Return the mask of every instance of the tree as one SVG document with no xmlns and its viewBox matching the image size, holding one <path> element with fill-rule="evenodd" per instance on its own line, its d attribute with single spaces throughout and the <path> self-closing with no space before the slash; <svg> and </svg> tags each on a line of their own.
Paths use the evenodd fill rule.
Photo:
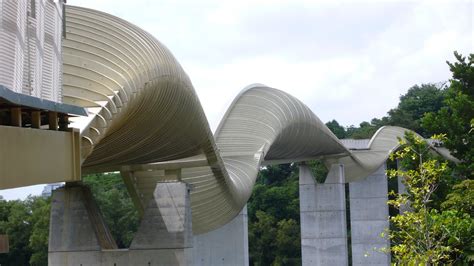
<svg viewBox="0 0 474 266">
<path fill-rule="evenodd" d="M 433 134 L 432 130 L 422 127 L 422 119 L 426 113 L 436 112 L 444 106 L 444 102 L 446 90 L 442 84 L 430 84 L 415 85 L 409 89 L 408 92 L 400 97 L 400 101 L 397 107 L 388 111 L 388 115 L 381 118 L 373 118 L 370 122 L 364 121 L 360 123 L 358 127 L 351 125 L 346 129 L 339 124 L 336 120 L 329 121 L 325 125 L 339 138 L 367 139 L 372 137 L 375 132 L 381 127 L 387 125 L 398 126 L 413 130 L 423 136 L 427 137 Z"/>
<path fill-rule="evenodd" d="M 403 176 L 407 194 L 395 194 L 395 199 L 389 200 L 389 204 L 399 207 L 410 202 L 410 208 L 399 215 L 389 217 L 394 228 L 388 235 L 392 242 L 391 250 L 397 262 L 403 264 L 425 264 L 429 265 L 438 264 L 450 264 L 464 259 L 467 263 L 468 258 L 461 248 L 466 245 L 472 247 L 472 236 L 474 232 L 474 221 L 470 214 L 456 209 L 445 208 L 443 211 L 432 207 L 432 196 L 438 187 L 439 182 L 444 178 L 449 178 L 451 170 L 446 162 L 430 154 L 429 148 L 425 141 L 412 133 L 406 133 L 405 140 L 400 141 L 401 146 L 398 151 L 392 154 L 392 159 L 402 160 L 403 170 L 389 170 L 388 173 L 391 178 Z"/>
<path fill-rule="evenodd" d="M 48 246 L 49 232 L 50 210 L 51 206 L 50 202 L 50 198 L 35 197 L 31 197 L 27 199 L 27 201 L 31 207 L 31 215 L 29 219 L 32 227 L 31 234 L 29 237 L 29 242 L 28 246 L 32 253 L 29 261 L 30 265 L 48 265 Z"/>
<path fill-rule="evenodd" d="M 398 126 L 413 130 L 421 135 L 426 137 L 430 136 L 433 132 L 427 129 L 422 127 L 421 122 L 423 117 L 426 113 L 439 111 L 444 104 L 443 101 L 445 97 L 445 90 L 441 84 L 422 84 L 420 85 L 415 85 L 408 90 L 406 94 L 400 96 L 400 100 L 398 106 L 388 111 L 388 116 L 385 116 L 380 119 L 374 118 L 369 122 L 365 121 L 360 123 L 359 127 L 351 126 L 346 130 L 345 138 L 362 139 L 371 138 L 376 131 L 381 127 L 387 125 Z"/>
<path fill-rule="evenodd" d="M 452 191 L 447 196 L 445 201 L 440 205 L 444 209 L 455 209 L 467 213 L 474 213 L 474 180 L 464 180 L 458 184 L 454 185 Z"/>
<path fill-rule="evenodd" d="M 119 248 L 128 248 L 131 242 L 134 234 L 137 230 L 139 222 L 139 217 L 136 209 L 133 204 L 122 179 L 118 173 L 108 173 L 106 174 L 98 174 L 86 176 L 83 178 L 83 182 L 91 187 L 92 192 L 95 198 L 109 228 L 116 241 Z"/>
<path fill-rule="evenodd" d="M 436 133 L 443 133 L 448 136 L 444 144 L 451 152 L 451 154 L 462 161 L 457 168 L 460 174 L 465 178 L 472 179 L 474 171 L 474 135 L 472 128 L 474 113 L 474 54 L 470 54 L 466 62 L 466 58 L 455 52 L 454 54 L 457 61 L 453 63 L 447 62 L 452 73 L 452 78 L 446 93 L 446 97 L 444 101 L 444 106 L 439 111 L 426 114 L 422 121 L 423 127 Z"/>
<path fill-rule="evenodd" d="M 276 230 L 275 226 L 276 222 L 274 217 L 261 210 L 257 210 L 255 214 L 256 219 L 249 223 L 249 235 L 250 257 L 250 264 L 258 266 L 271 265 L 275 258 L 276 245 L 275 244 L 276 234 Z"/>
<path fill-rule="evenodd" d="M 276 248 L 278 252 L 276 257 L 274 261 L 274 265 L 301 265 L 301 250 L 300 227 L 300 223 L 292 219 L 285 219 L 277 222 L 276 243 Z"/>
<path fill-rule="evenodd" d="M 422 127 L 421 120 L 426 113 L 435 112 L 439 110 L 444 106 L 443 101 L 445 97 L 445 90 L 442 85 L 436 84 L 421 84 L 421 86 L 416 85 L 410 88 L 405 95 L 400 96 L 400 101 L 397 107 L 389 111 L 386 125 L 401 126 L 412 130 L 425 137 L 431 136 L 434 133 Z"/>
<path fill-rule="evenodd" d="M 306 162 L 309 167 L 310 167 L 312 174 L 314 178 L 317 183 L 324 183 L 328 173 L 328 170 L 322 160 L 314 160 Z"/>
<path fill-rule="evenodd" d="M 0 222 L 0 230 L 2 234 L 7 234 L 9 237 L 10 252 L 6 254 L 0 254 L 0 265 L 28 265 L 29 259 L 31 255 L 31 252 L 28 247 L 29 237 L 31 233 L 31 226 L 28 218 L 29 212 L 28 206 L 21 201 L 2 201 L 0 203 L 3 205 L 2 210 L 2 219 Z"/>
<path fill-rule="evenodd" d="M 458 259 L 468 264 L 474 262 L 474 224 L 472 215 L 474 214 L 474 180 L 465 180 L 453 186 L 451 193 L 447 195 L 446 200 L 441 205 L 441 209 L 453 215 L 462 216 L 462 223 L 448 223 L 449 231 L 452 232 L 450 244 L 454 246 L 458 250 L 460 250 L 460 255 Z"/>
<path fill-rule="evenodd" d="M 300 241 L 299 210 L 298 179 L 297 168 L 295 164 L 278 165 L 268 166 L 261 169 L 251 197 L 248 203 L 249 235 L 249 243 L 250 265 L 301 265 Z"/>
<path fill-rule="evenodd" d="M 10 252 L 6 254 L 0 254 L 0 265 L 47 265 L 49 226 L 50 200 L 37 196 L 30 196 L 24 200 L 8 201 L 0 200 L 0 232 L 9 236 Z"/>
<path fill-rule="evenodd" d="M 332 132 L 335 135 L 340 139 L 342 139 L 346 137 L 346 133 L 345 128 L 338 123 L 334 118 L 333 120 L 328 122 L 325 124 Z"/>
<path fill-rule="evenodd" d="M 356 127 L 352 126 L 347 129 L 347 136 L 348 138 L 357 139 L 366 139 L 371 138 L 380 126 L 378 125 L 374 125 L 369 122 L 363 121 L 365 122 L 360 123 L 359 127 Z"/>
</svg>

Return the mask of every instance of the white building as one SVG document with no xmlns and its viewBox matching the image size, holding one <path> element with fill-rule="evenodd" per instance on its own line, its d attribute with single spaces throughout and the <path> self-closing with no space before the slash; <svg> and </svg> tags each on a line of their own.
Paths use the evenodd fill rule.
<svg viewBox="0 0 474 266">
<path fill-rule="evenodd" d="M 0 84 L 14 92 L 56 102 L 62 102 L 61 88 L 62 70 L 61 42 L 62 38 L 63 0 L 0 0 Z"/>
</svg>

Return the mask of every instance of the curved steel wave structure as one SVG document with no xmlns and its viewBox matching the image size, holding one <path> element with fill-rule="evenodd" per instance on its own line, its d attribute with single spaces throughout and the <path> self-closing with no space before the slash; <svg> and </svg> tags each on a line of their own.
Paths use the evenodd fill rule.
<svg viewBox="0 0 474 266">
<path fill-rule="evenodd" d="M 397 127 L 386 127 L 379 130 L 372 139 L 368 151 L 349 151 L 341 143 L 307 106 L 297 99 L 282 91 L 257 84 L 250 86 L 242 91 L 231 105 L 213 136 L 204 113 L 190 80 L 168 49 L 148 33 L 123 20 L 108 14 L 90 9 L 67 6 L 66 38 L 63 42 L 63 102 L 84 107 L 88 110 L 89 116 L 85 118 L 73 118 L 72 127 L 80 128 L 82 139 L 82 167 L 85 172 L 99 172 L 103 169 L 121 171 L 137 207 L 142 210 L 151 196 L 157 181 L 169 178 L 165 171 L 180 167 L 182 180 L 193 185 L 191 196 L 194 234 L 203 233 L 217 228 L 225 224 L 238 214 L 249 198 L 260 166 L 264 164 L 303 161 L 320 158 L 328 164 L 341 163 L 345 164 L 347 182 L 368 176 L 384 162 L 392 150 L 397 147 L 397 138 L 404 134 L 405 129 Z"/>
</svg>

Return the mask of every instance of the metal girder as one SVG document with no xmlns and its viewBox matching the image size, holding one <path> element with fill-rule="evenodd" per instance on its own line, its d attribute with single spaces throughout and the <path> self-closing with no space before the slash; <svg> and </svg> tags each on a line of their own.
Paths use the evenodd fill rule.
<svg viewBox="0 0 474 266">
<path fill-rule="evenodd" d="M 80 138 L 78 130 L 68 131 L 57 131 L 5 126 L 0 126 L 0 189 L 12 188 L 35 184 L 61 182 L 68 181 L 79 181 L 81 177 L 80 152 Z"/>
</svg>

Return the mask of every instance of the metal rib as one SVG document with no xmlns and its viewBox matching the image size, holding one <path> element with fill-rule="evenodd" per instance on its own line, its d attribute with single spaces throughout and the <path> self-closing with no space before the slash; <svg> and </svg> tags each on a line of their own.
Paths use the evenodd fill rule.
<svg viewBox="0 0 474 266">
<path fill-rule="evenodd" d="M 83 170 L 91 173 L 101 169 L 130 171 L 127 175 L 127 186 L 134 190 L 134 203 L 143 204 L 148 199 L 157 181 L 165 178 L 163 171 L 167 166 L 176 168 L 182 159 L 182 180 L 195 185 L 191 197 L 194 233 L 199 234 L 215 229 L 225 224 L 238 214 L 249 198 L 261 164 L 302 161 L 317 158 L 325 158 L 326 164 L 345 163 L 347 182 L 369 175 L 383 163 L 391 150 L 397 146 L 397 136 L 403 136 L 405 129 L 394 127 L 383 128 L 375 134 L 368 150 L 361 152 L 347 150 L 341 143 L 308 107 L 288 93 L 259 84 L 252 85 L 243 90 L 233 102 L 213 136 L 197 96 L 188 77 L 168 49 L 143 30 L 123 20 L 108 14 L 90 9 L 67 6 L 67 38 L 63 43 L 64 75 L 64 103 L 74 104 L 87 108 L 90 116 L 83 118 L 75 118 L 73 127 L 79 127 L 83 138 Z M 145 164 L 168 162 L 148 168 Z"/>
</svg>

